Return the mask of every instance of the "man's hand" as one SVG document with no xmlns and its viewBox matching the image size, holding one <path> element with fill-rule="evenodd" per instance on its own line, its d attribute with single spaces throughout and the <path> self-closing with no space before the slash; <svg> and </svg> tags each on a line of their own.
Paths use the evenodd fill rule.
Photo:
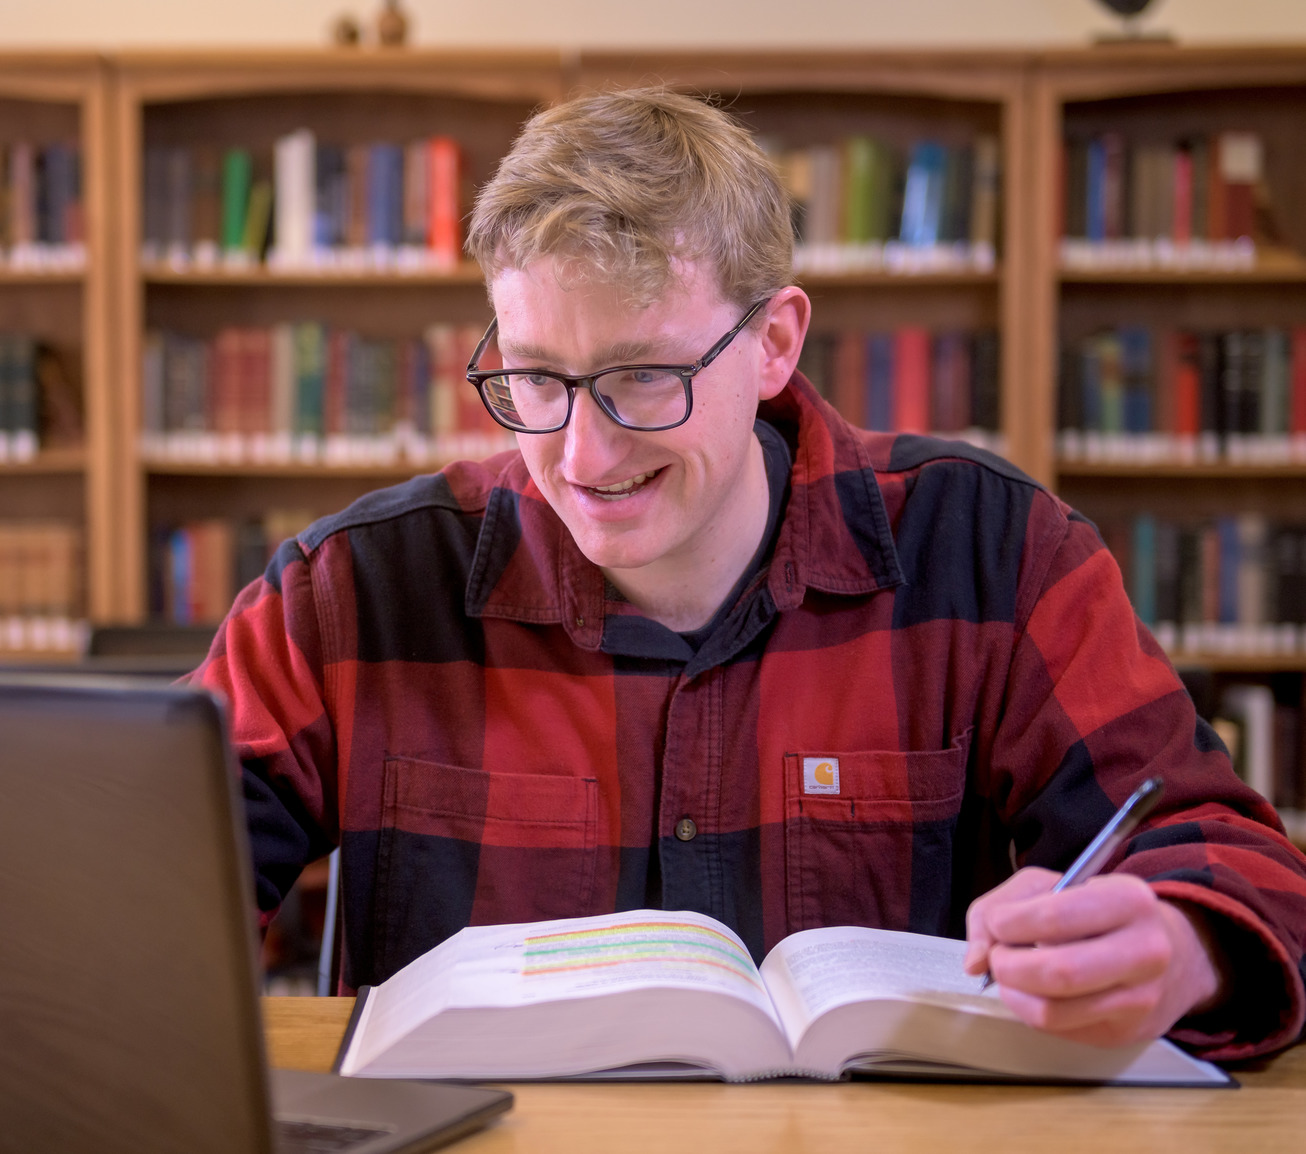
<svg viewBox="0 0 1306 1154">
<path fill-rule="evenodd" d="M 1143 880 L 1128 874 L 1103 874 L 1054 894 L 1049 892 L 1060 875 L 1030 866 L 974 902 L 968 911 L 966 969 L 971 973 L 991 972 L 1008 1007 L 1025 1022 L 1064 1037 L 1101 1046 L 1120 1045 L 1162 1036 L 1185 1014 L 1212 1008 L 1222 996 L 1222 980 L 1201 912 L 1159 898 Z"/>
</svg>

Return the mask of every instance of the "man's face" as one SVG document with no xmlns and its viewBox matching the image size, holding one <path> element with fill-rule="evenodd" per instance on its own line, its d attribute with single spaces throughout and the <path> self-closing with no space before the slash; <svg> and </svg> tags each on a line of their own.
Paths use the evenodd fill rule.
<svg viewBox="0 0 1306 1154">
<path fill-rule="evenodd" d="M 702 564 L 721 565 L 723 554 L 742 553 L 740 572 L 757 544 L 752 528 L 766 516 L 766 478 L 752 428 L 760 394 L 761 340 L 750 325 L 694 381 L 693 411 L 687 423 L 655 434 L 624 429 L 602 412 L 585 389 L 577 391 L 569 425 L 556 433 L 518 435 L 518 442 L 531 477 L 587 557 L 622 583 L 617 571 L 637 569 L 673 582 L 689 581 Z M 541 367 L 576 376 L 624 363 L 690 364 L 694 362 L 741 319 L 741 307 L 721 300 L 710 275 L 690 264 L 661 300 L 641 310 L 624 303 L 618 287 L 604 282 L 560 283 L 555 260 L 548 257 L 522 269 L 504 269 L 491 284 L 498 322 L 498 342 L 506 368 Z"/>
</svg>

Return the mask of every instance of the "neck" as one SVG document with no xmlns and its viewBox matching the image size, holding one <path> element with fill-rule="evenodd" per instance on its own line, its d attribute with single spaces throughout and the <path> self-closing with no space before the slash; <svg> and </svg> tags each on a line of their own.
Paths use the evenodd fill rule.
<svg viewBox="0 0 1306 1154">
<path fill-rule="evenodd" d="M 748 484 L 741 486 L 741 500 L 722 510 L 712 532 L 698 535 L 699 546 L 684 554 L 671 555 L 637 569 L 603 569 L 605 576 L 641 613 L 677 632 L 690 632 L 709 623 L 748 566 L 762 541 L 769 515 L 770 495 L 763 450 L 755 435 L 748 447 Z"/>
</svg>

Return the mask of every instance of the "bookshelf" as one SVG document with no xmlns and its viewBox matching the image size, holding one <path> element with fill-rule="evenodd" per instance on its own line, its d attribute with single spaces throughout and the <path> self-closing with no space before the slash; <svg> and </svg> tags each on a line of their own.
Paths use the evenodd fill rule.
<svg viewBox="0 0 1306 1154">
<path fill-rule="evenodd" d="M 123 515 L 115 578 L 114 617 L 131 622 L 166 609 L 174 618 L 209 617 L 240 575 L 181 606 L 161 575 L 234 550 L 259 553 L 258 521 L 268 539 L 347 503 L 361 493 L 432 467 L 455 450 L 472 453 L 496 443 L 487 436 L 458 445 L 421 438 L 397 445 L 392 432 L 353 427 L 333 441 L 329 428 L 288 443 L 242 421 L 240 400 L 224 426 L 222 380 L 259 381 L 272 390 L 288 356 L 302 366 L 301 336 L 340 369 L 341 389 L 397 388 L 402 358 L 422 352 L 431 325 L 456 326 L 460 339 L 489 321 L 479 270 L 446 250 L 437 259 L 424 229 L 421 239 L 366 231 L 384 215 L 345 182 L 345 164 L 393 162 L 402 174 L 408 145 L 438 138 L 454 142 L 462 168 L 454 177 L 454 223 L 531 111 L 561 94 L 562 72 L 557 54 L 344 50 L 321 52 L 130 53 L 115 57 L 114 152 L 121 159 L 114 198 L 118 316 L 119 421 L 124 430 L 116 460 Z M 259 238 L 251 243 L 256 197 L 246 191 L 242 252 L 231 251 L 214 180 L 233 153 L 245 155 L 247 189 L 276 186 L 281 205 L 269 207 Z M 198 366 L 208 391 L 208 414 L 183 414 L 191 433 L 154 429 L 155 371 L 169 382 Z M 329 148 L 340 171 L 341 234 L 314 246 L 315 168 L 322 173 Z M 302 145 L 299 174 L 305 220 L 283 216 L 286 152 Z M 309 238 L 309 251 L 291 243 Z"/>
<path fill-rule="evenodd" d="M 1130 44 L 1106 50 L 1043 53 L 1032 68 L 1030 117 L 1035 194 L 1028 302 L 1029 357 L 1046 383 L 1028 395 L 1047 434 L 1025 466 L 1090 516 L 1107 524 L 1148 513 L 1163 521 L 1220 520 L 1258 512 L 1280 526 L 1306 521 L 1306 440 L 1294 441 L 1292 334 L 1306 322 L 1306 231 L 1291 206 L 1306 187 L 1306 167 L 1295 140 L 1306 107 L 1306 53 L 1294 48 L 1182 48 Z M 1261 657 L 1306 669 L 1306 646 L 1286 655 L 1254 643 L 1251 652 L 1180 652 L 1185 661 L 1242 668 Z"/>
<path fill-rule="evenodd" d="M 110 613 L 109 575 L 112 569 L 112 464 L 116 448 L 108 373 L 110 332 L 102 321 L 109 282 L 104 238 L 107 168 L 104 67 L 95 56 L 69 53 L 6 54 L 0 55 L 0 146 L 4 175 L 0 237 L 0 419 L 0 655 L 26 661 L 63 658 L 78 651 L 88 618 Z"/>
<path fill-rule="evenodd" d="M 433 181 L 437 137 L 454 141 L 461 160 L 459 212 L 532 110 L 578 88 L 657 82 L 716 96 L 772 149 L 803 204 L 797 274 L 816 304 L 807 366 L 845 411 L 866 423 L 908 421 L 991 445 L 1100 523 L 1132 580 L 1134 539 L 1202 528 L 1208 561 L 1236 522 L 1264 552 L 1306 526 L 1306 219 L 1291 211 L 1306 192 L 1306 157 L 1295 143 L 1306 114 L 1306 47 L 1191 48 L 1136 43 L 1065 51 L 523 52 L 332 50 L 0 55 L 0 147 L 77 145 L 81 176 L 81 247 L 11 259 L 7 230 L 0 239 L 0 339 L 19 333 L 54 351 L 83 398 L 82 437 L 8 450 L 0 461 L 0 520 L 72 525 L 80 536 L 79 613 L 95 624 L 139 624 L 170 606 L 159 588 L 179 530 L 194 555 L 232 550 L 253 564 L 263 544 L 245 531 L 257 522 L 273 537 L 366 491 L 491 445 L 457 416 L 452 440 L 431 427 L 326 429 L 314 445 L 270 437 L 231 407 L 193 427 L 163 419 L 158 381 L 203 368 L 205 383 L 256 379 L 270 408 L 298 338 L 348 350 L 399 390 L 427 378 L 421 405 L 449 416 L 434 364 L 489 319 L 479 269 L 436 245 L 436 218 L 415 241 L 408 216 L 412 143 L 426 142 Z M 1160 390 L 1186 365 L 1185 405 L 1201 407 L 1202 353 L 1244 364 L 1241 389 L 1205 403 L 1225 425 L 1179 437 L 1087 425 L 1085 366 L 1117 372 L 1142 329 L 1150 335 L 1149 414 L 1177 422 L 1178 393 Z M 1270 685 L 1280 706 L 1306 708 L 1306 620 L 1295 632 L 1175 630 L 1171 652 L 1183 671 L 1212 678 L 1215 703 L 1227 684 Z M 925 364 L 970 372 L 969 405 L 900 412 L 872 380 L 876 355 Z M 349 192 L 365 155 L 405 191 L 382 238 L 366 231 Z M 301 209 L 283 220 L 272 204 L 259 234 L 253 186 L 279 181 L 283 163 Z M 222 196 L 229 154 L 245 153 L 242 229 L 229 235 Z M 1249 412 L 1283 411 L 1284 431 L 1259 423 L 1228 437 L 1239 403 Z M 1114 216 L 1087 195 L 1089 171 L 1119 184 Z M 316 218 L 319 168 L 340 183 L 325 224 Z M 1279 400 L 1262 406 L 1244 367 L 1257 357 Z M 187 612 L 213 615 L 236 583 L 208 589 Z M 1187 172 L 1187 198 L 1159 204 L 1156 188 L 1177 188 L 1175 172 Z M 933 196 L 953 197 L 933 222 L 918 209 Z M 986 366 L 987 409 L 977 417 L 977 365 Z M 1196 183 L 1191 174 L 1216 170 L 1224 184 Z M 12 584 L 0 583 L 0 618 Z"/>
<path fill-rule="evenodd" d="M 1020 224 L 1026 212 L 1025 58 L 1009 53 L 590 53 L 581 53 L 576 77 L 580 85 L 663 83 L 698 94 L 711 94 L 753 130 L 777 159 L 801 207 L 795 260 L 797 277 L 813 298 L 814 319 L 802 368 L 851 420 L 873 427 L 909 427 L 961 436 L 998 449 L 1018 462 L 1034 457 L 1040 431 L 1025 421 L 1021 396 L 1034 386 L 1019 356 L 1019 273 L 1029 233 Z M 918 191 L 937 176 L 943 189 L 932 227 L 913 213 Z M 925 406 L 904 414 L 899 398 L 913 382 L 929 398 Z M 965 193 L 955 219 L 950 188 L 954 170 Z"/>
<path fill-rule="evenodd" d="M 1097 523 L 1121 563 L 1132 597 L 1212 714 L 1225 717 L 1248 684 L 1268 693 L 1266 710 L 1298 768 L 1277 795 L 1299 843 L 1306 835 L 1302 729 L 1306 650 L 1297 532 L 1306 525 L 1306 442 L 1293 424 L 1306 416 L 1302 359 L 1292 337 L 1306 322 L 1306 229 L 1294 207 L 1306 186 L 1298 129 L 1306 113 L 1306 53 L 1299 48 L 1188 48 L 1126 44 L 1112 49 L 1041 54 L 1032 68 L 1030 121 L 1035 195 L 1028 299 L 1028 354 L 1045 383 L 1029 397 L 1047 434 L 1027 467 Z"/>
</svg>

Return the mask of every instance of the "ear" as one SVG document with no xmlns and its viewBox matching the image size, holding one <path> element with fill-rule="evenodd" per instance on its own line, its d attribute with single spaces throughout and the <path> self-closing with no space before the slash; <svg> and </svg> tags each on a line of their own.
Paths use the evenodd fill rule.
<svg viewBox="0 0 1306 1154">
<path fill-rule="evenodd" d="M 805 292 L 796 286 L 787 286 L 774 295 L 766 307 L 761 333 L 761 370 L 758 387 L 760 400 L 770 399 L 783 390 L 796 368 L 810 319 L 811 303 Z"/>
</svg>

